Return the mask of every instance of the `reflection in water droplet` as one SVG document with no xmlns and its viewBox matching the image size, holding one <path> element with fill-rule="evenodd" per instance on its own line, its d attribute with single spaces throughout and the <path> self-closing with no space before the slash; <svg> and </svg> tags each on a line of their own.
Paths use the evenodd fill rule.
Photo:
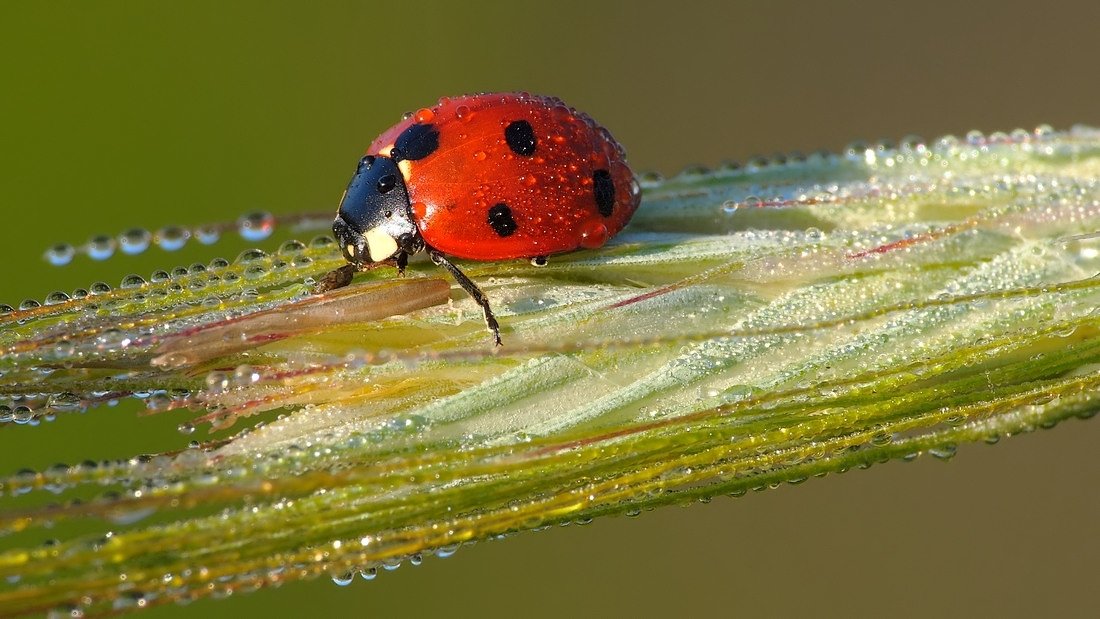
<svg viewBox="0 0 1100 619">
<path fill-rule="evenodd" d="M 68 294 L 61 291 L 56 291 L 51 293 L 46 297 L 45 302 L 46 305 L 53 305 L 65 302 L 71 300 Z"/>
<path fill-rule="evenodd" d="M 349 571 L 344 573 L 337 575 L 332 576 L 332 580 L 336 585 L 341 586 L 346 586 L 350 584 L 354 580 L 355 572 Z"/>
<path fill-rule="evenodd" d="M 195 236 L 199 243 L 206 245 L 212 244 L 218 241 L 220 237 L 220 232 L 216 227 L 208 225 L 197 227 L 194 231 Z"/>
<path fill-rule="evenodd" d="M 957 451 L 957 446 L 949 443 L 938 447 L 929 449 L 927 452 L 936 458 L 943 460 L 948 460 L 954 457 Z"/>
<path fill-rule="evenodd" d="M 93 237 L 89 240 L 85 248 L 87 255 L 94 260 L 104 260 L 113 255 L 116 247 L 116 243 L 114 239 L 108 236 L 102 235 Z"/>
<path fill-rule="evenodd" d="M 243 251 L 239 254 L 235 262 L 239 264 L 244 263 L 252 262 L 265 259 L 268 255 L 262 250 L 254 248 Z"/>
<path fill-rule="evenodd" d="M 125 289 L 133 289 L 145 285 L 146 281 L 140 275 L 132 274 L 124 277 L 120 283 L 120 288 Z"/>
<path fill-rule="evenodd" d="M 120 248 L 123 253 L 131 255 L 138 254 L 145 251 L 150 245 L 152 241 L 152 234 L 148 231 L 143 229 L 135 228 L 122 233 L 119 237 L 118 242 Z"/>
<path fill-rule="evenodd" d="M 182 248 L 190 237 L 190 232 L 183 228 L 176 226 L 170 226 L 160 229 L 155 236 L 155 240 L 159 247 L 166 251 L 175 251 Z"/>
<path fill-rule="evenodd" d="M 76 251 L 72 245 L 66 244 L 58 244 L 46 250 L 44 257 L 49 263 L 55 266 L 59 266 L 67 264 L 74 258 Z"/>
<path fill-rule="evenodd" d="M 240 217 L 237 222 L 237 229 L 242 238 L 249 241 L 257 241 L 265 239 L 271 235 L 275 227 L 275 220 L 274 216 L 266 212 L 253 212 Z"/>
</svg>

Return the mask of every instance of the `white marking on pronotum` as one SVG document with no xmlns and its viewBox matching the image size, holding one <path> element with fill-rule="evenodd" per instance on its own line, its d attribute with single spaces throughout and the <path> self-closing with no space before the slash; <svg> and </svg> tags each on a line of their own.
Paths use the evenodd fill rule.
<svg viewBox="0 0 1100 619">
<path fill-rule="evenodd" d="M 402 175 L 404 180 L 408 182 L 411 176 L 411 171 L 412 163 L 408 160 L 402 160 L 397 163 L 397 166 Z"/>
</svg>

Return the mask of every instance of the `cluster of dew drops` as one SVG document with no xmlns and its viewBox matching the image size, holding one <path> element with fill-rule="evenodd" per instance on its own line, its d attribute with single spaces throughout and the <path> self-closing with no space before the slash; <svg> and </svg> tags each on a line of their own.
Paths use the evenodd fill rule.
<svg viewBox="0 0 1100 619">
<path fill-rule="evenodd" d="M 50 264 L 57 266 L 69 264 L 79 253 L 98 261 L 106 260 L 119 252 L 129 255 L 136 255 L 144 252 L 154 245 L 165 251 L 178 251 L 192 239 L 203 245 L 213 245 L 230 228 L 231 224 L 206 224 L 191 228 L 176 226 L 167 226 L 153 232 L 143 228 L 134 228 L 123 232 L 115 237 L 107 235 L 96 235 L 80 246 L 60 242 L 46 250 L 44 257 Z M 235 223 L 235 230 L 244 240 L 254 242 L 263 240 L 272 235 L 276 226 L 276 218 L 271 213 L 259 211 L 240 216 Z"/>
<path fill-rule="evenodd" d="M 729 177 L 748 177 L 767 172 L 795 171 L 801 168 L 831 167 L 848 164 L 863 166 L 870 170 L 884 172 L 903 169 L 922 168 L 931 171 L 937 160 L 941 166 L 947 166 L 950 160 L 966 161 L 978 158 L 997 148 L 1038 152 L 1045 155 L 1055 155 L 1058 140 L 1067 136 L 1065 132 L 1055 131 L 1049 124 L 1041 124 L 1031 131 L 1020 128 L 1007 132 L 992 132 L 988 134 L 973 129 L 961 137 L 948 134 L 931 141 L 916 135 L 908 135 L 896 142 L 885 139 L 872 142 L 856 141 L 849 144 L 838 153 L 820 149 L 807 155 L 801 152 L 779 153 L 769 156 L 754 156 L 743 162 L 727 161 L 714 168 L 698 165 L 689 166 L 668 180 L 689 182 L 704 180 L 712 176 Z M 766 187 L 753 185 L 757 191 L 738 199 L 726 200 L 718 206 L 723 214 L 728 216 L 751 208 L 795 206 L 801 204 L 817 204 L 836 201 L 844 196 L 843 184 L 814 184 L 811 191 L 799 191 L 792 195 L 766 195 Z M 655 188 L 667 180 L 660 172 L 650 171 L 639 174 L 642 188 Z M 1096 130 L 1086 127 L 1075 127 L 1068 135 L 1084 132 L 1092 135 Z M 865 183 L 873 194 L 875 183 Z"/>
</svg>

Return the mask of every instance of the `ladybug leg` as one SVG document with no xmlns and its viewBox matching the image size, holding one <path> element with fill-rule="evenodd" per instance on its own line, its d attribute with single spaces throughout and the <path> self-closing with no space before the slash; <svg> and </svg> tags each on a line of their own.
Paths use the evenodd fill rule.
<svg viewBox="0 0 1100 619">
<path fill-rule="evenodd" d="M 357 265 L 350 263 L 333 270 L 323 276 L 314 289 L 314 293 L 323 293 L 332 290 L 344 287 L 350 284 L 354 275 L 359 269 Z"/>
<path fill-rule="evenodd" d="M 488 298 L 469 277 L 437 251 L 431 250 L 429 255 L 433 263 L 446 269 L 457 282 L 473 299 L 483 310 L 485 321 L 488 329 L 493 333 L 497 347 L 502 345 L 498 323 L 491 309 Z"/>
<path fill-rule="evenodd" d="M 402 251 L 397 253 L 396 260 L 396 267 L 398 271 L 398 276 L 404 276 L 405 270 L 407 266 L 409 257 L 408 253 Z"/>
</svg>

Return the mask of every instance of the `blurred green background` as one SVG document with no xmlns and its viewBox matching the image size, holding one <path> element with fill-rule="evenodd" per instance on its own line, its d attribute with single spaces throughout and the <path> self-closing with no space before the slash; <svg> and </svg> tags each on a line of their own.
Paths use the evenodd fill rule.
<svg viewBox="0 0 1100 619">
<path fill-rule="evenodd" d="M 848 141 L 1052 125 L 1099 124 L 1097 3 L 863 3 L 473 2 L 456 3 L 282 2 L 0 3 L 0 205 L 6 234 L 0 300 L 10 303 L 104 280 L 239 252 L 241 242 L 92 263 L 84 258 L 61 270 L 44 264 L 40 253 L 56 241 L 80 243 L 95 233 L 232 219 L 242 212 L 263 209 L 278 213 L 333 208 L 363 148 L 404 111 L 430 104 L 442 95 L 488 90 L 522 90 L 557 95 L 608 125 L 626 146 L 634 167 L 672 173 L 685 166 L 794 150 L 841 149 Z M 1093 526 L 1100 517 L 1094 440 L 1100 439 L 1100 422 L 1075 422 L 992 447 L 966 445 L 949 465 L 925 458 L 911 464 L 896 463 L 739 499 L 551 530 L 463 549 L 451 560 L 432 559 L 343 589 L 322 580 L 239 598 L 157 610 L 146 616 L 228 616 L 264 612 L 278 616 L 434 614 L 509 616 L 704 614 L 762 616 L 1091 615 L 1097 606 L 1091 590 L 1100 543 Z M 0 428 L 0 470 L 177 448 L 190 440 L 174 430 L 180 418 L 136 417 L 137 407 L 127 404 L 36 428 Z"/>
</svg>

